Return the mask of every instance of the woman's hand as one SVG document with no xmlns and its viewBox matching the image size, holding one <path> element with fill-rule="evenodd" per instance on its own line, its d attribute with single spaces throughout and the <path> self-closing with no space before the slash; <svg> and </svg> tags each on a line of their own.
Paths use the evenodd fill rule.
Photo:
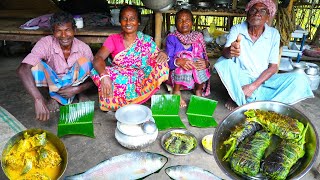
<svg viewBox="0 0 320 180">
<path fill-rule="evenodd" d="M 165 52 L 161 51 L 160 51 L 156 59 L 156 62 L 160 64 L 163 63 L 167 62 L 168 58 L 167 54 Z"/>
<path fill-rule="evenodd" d="M 113 96 L 112 83 L 112 79 L 111 81 L 110 77 L 106 76 L 107 77 L 103 77 L 101 80 L 101 86 L 100 84 L 102 96 L 104 98 L 112 98 Z"/>
<path fill-rule="evenodd" d="M 209 62 L 203 59 L 197 59 L 194 63 L 194 65 L 196 69 L 197 70 L 201 70 L 205 69 L 209 67 Z"/>
<path fill-rule="evenodd" d="M 185 58 L 180 58 L 176 59 L 176 65 L 177 65 L 185 70 L 191 70 L 195 68 L 194 63 L 193 61 Z"/>
</svg>

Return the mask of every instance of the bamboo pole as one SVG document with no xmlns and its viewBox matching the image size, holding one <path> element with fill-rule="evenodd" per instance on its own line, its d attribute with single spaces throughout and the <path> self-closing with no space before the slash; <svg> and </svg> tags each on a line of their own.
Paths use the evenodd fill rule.
<svg viewBox="0 0 320 180">
<path fill-rule="evenodd" d="M 155 41 L 158 47 L 161 48 L 161 35 L 162 27 L 163 17 L 161 12 L 155 12 Z"/>
<path fill-rule="evenodd" d="M 293 1 L 295 0 L 290 0 L 289 4 L 287 8 L 288 13 L 291 14 L 293 7 Z"/>
</svg>

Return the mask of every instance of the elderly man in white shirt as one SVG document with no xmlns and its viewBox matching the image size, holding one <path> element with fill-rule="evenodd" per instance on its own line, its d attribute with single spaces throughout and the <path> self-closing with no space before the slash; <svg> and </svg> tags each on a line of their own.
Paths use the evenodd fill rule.
<svg viewBox="0 0 320 180">
<path fill-rule="evenodd" d="M 274 28 L 268 26 L 267 23 L 270 18 L 275 15 L 276 7 L 272 0 L 251 0 L 246 6 L 247 17 L 246 21 L 231 28 L 225 47 L 222 52 L 223 56 L 219 58 L 217 62 L 214 66 L 221 80 L 225 86 L 231 98 L 225 105 L 229 110 L 233 110 L 237 106 L 256 101 L 263 101 L 268 100 L 273 101 L 277 101 L 289 104 L 293 104 L 305 99 L 310 98 L 314 96 L 310 87 L 308 78 L 305 75 L 296 73 L 287 73 L 277 74 L 280 43 L 280 36 L 278 31 Z"/>
</svg>

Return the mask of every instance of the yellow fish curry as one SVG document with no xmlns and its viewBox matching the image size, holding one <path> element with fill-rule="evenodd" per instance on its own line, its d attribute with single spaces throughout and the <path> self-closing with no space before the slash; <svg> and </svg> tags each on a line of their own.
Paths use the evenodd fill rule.
<svg viewBox="0 0 320 180">
<path fill-rule="evenodd" d="M 31 136 L 27 133 L 23 133 L 24 137 L 15 144 L 4 158 L 4 169 L 9 179 L 35 179 L 42 180 L 53 179 L 57 179 L 61 170 L 61 164 L 62 160 L 59 154 L 58 150 L 51 142 L 46 139 L 46 133 L 38 134 Z"/>
</svg>

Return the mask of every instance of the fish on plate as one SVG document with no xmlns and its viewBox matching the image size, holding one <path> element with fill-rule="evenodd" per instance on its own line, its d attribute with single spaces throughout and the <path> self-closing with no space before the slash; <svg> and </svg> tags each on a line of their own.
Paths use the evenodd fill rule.
<svg viewBox="0 0 320 180">
<path fill-rule="evenodd" d="M 153 153 L 149 152 L 132 152 L 113 157 L 104 161 L 92 168 L 82 173 L 71 176 L 64 178 L 67 180 L 88 180 L 92 179 L 96 180 L 103 179 L 138 179 L 143 178 L 158 171 L 167 163 L 168 159 L 167 157 L 160 154 Z"/>
<path fill-rule="evenodd" d="M 165 169 L 166 174 L 171 178 L 177 180 L 200 180 L 198 179 L 205 180 L 222 180 L 222 179 L 211 173 L 211 172 L 195 166 L 183 165 L 178 165 L 176 166 L 172 166 Z"/>
</svg>

